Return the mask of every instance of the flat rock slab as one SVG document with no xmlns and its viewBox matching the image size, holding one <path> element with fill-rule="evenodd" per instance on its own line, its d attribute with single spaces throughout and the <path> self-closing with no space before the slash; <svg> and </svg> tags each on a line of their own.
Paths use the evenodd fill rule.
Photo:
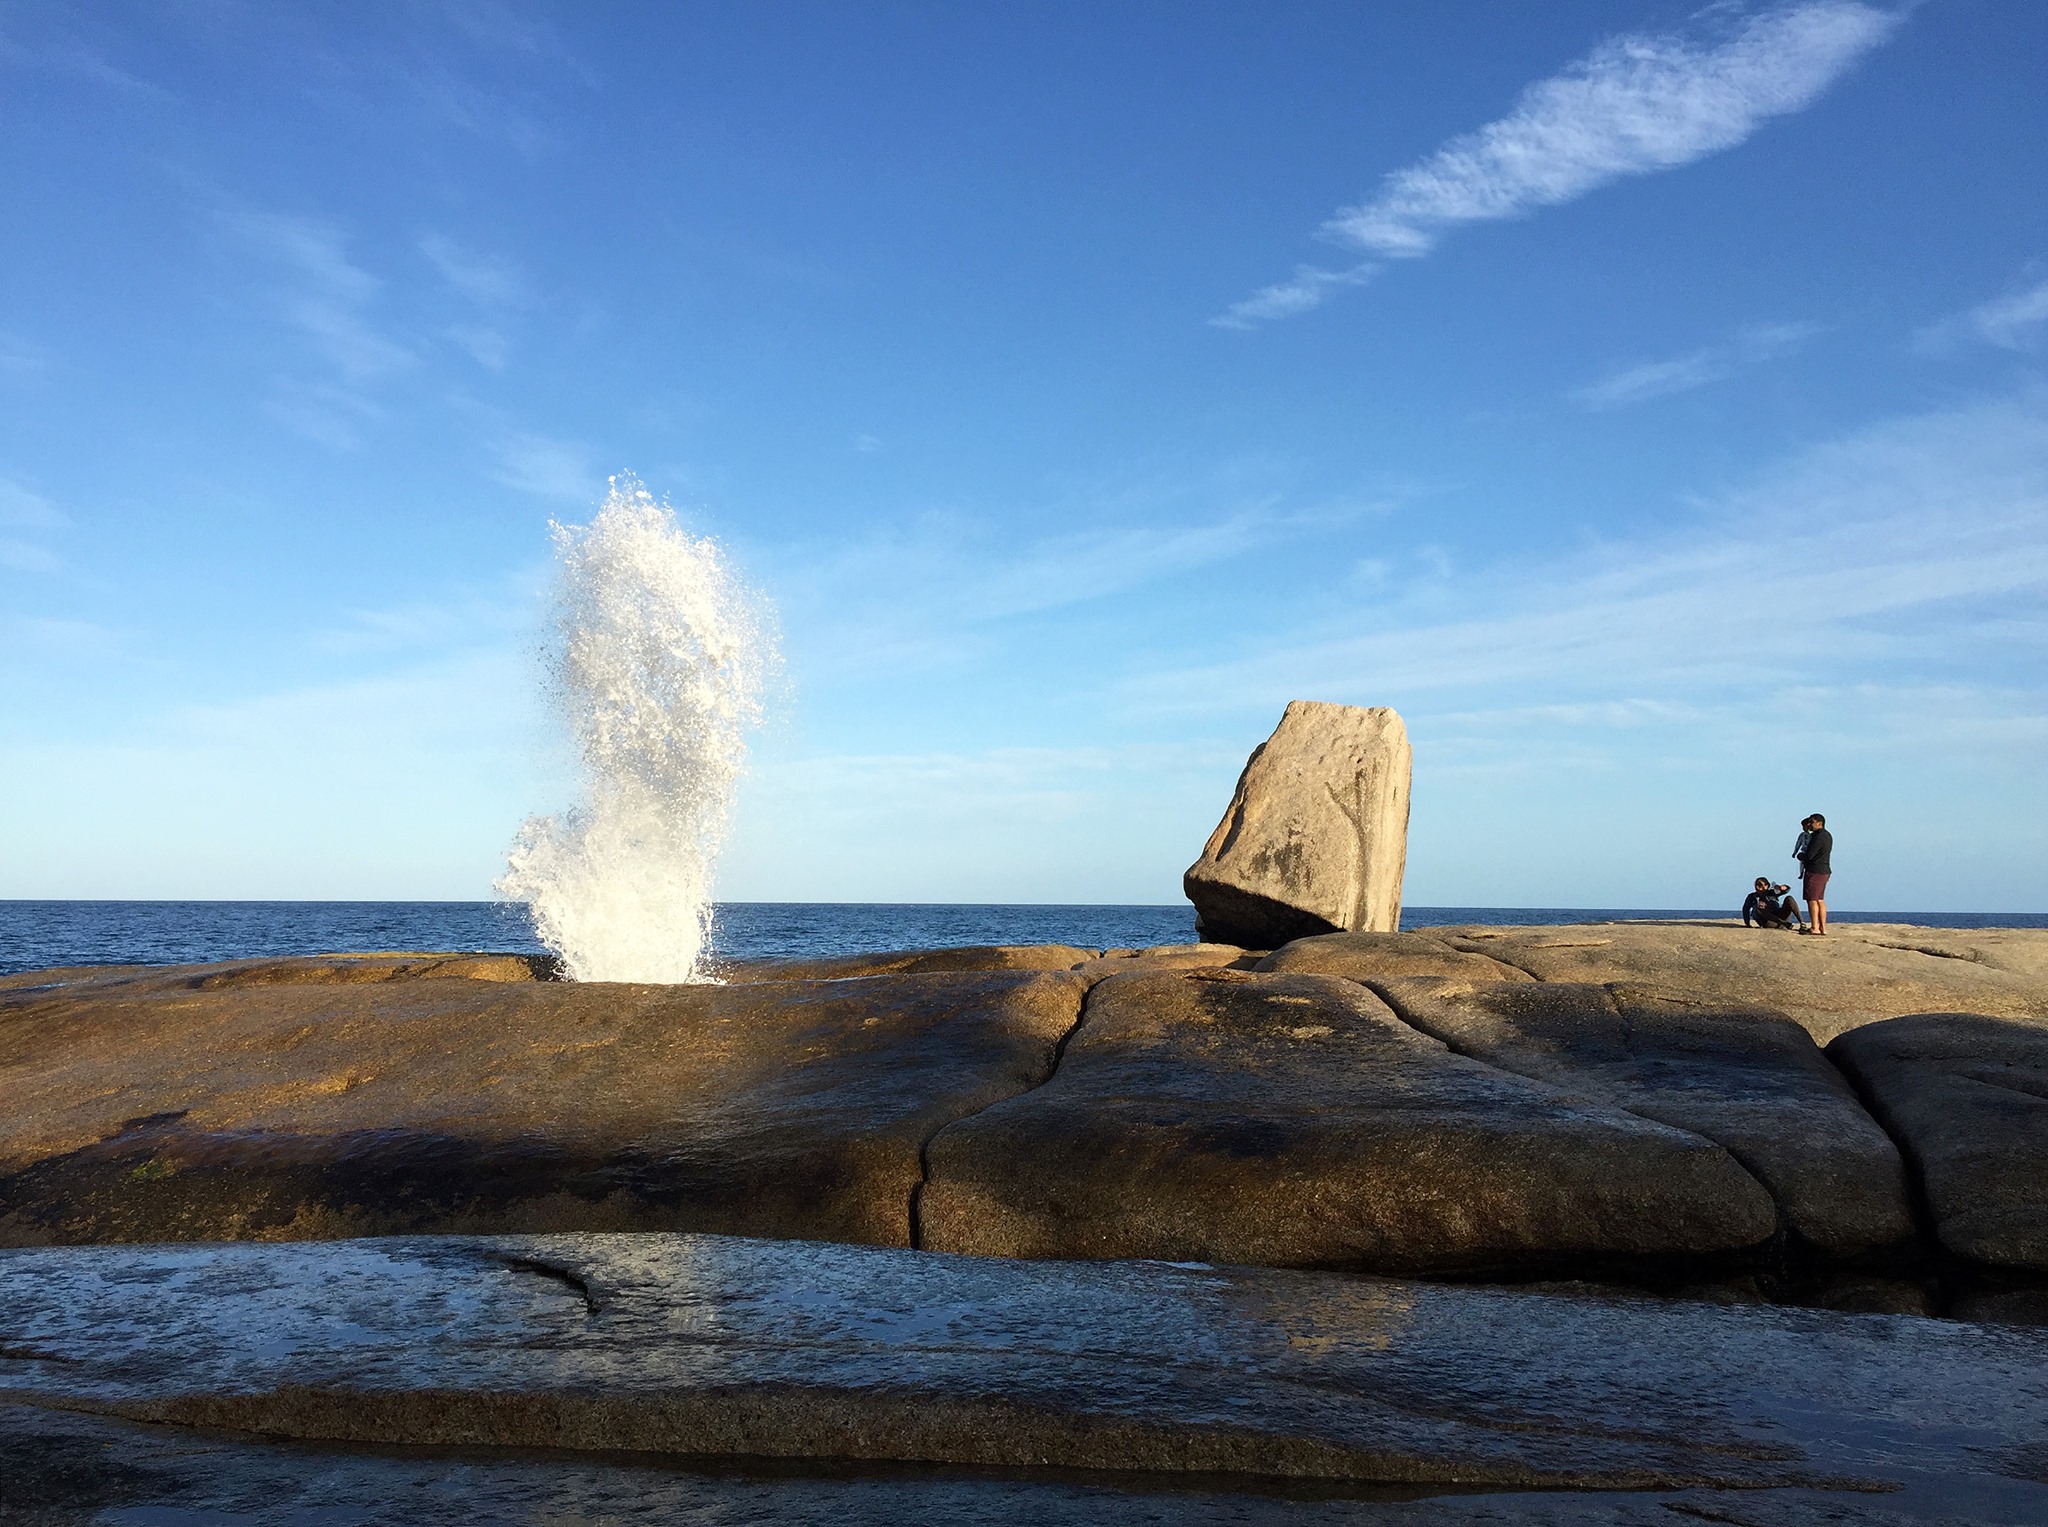
<svg viewBox="0 0 2048 1527">
<path fill-rule="evenodd" d="M 1859 1083 L 1882 1121 L 1900 1141 L 1921 1178 L 1938 1237 L 1951 1252 L 1982 1262 L 2048 1272 L 2048 1026 L 1965 1014 L 1925 1014 L 1873 1024 L 1843 1035 L 1829 1046 L 1829 1054 Z"/>
<path fill-rule="evenodd" d="M 1849 1257 L 1910 1241 L 1914 1233 L 1906 1172 L 1897 1148 L 1802 1027 L 1775 1013 L 1637 985 L 1534 982 L 1501 983 L 1410 976 L 1375 983 L 1399 1016 L 1460 1052 L 1720 1143 L 1772 1192 L 1785 1227 L 1824 1253 Z"/>
<path fill-rule="evenodd" d="M 2048 930 L 1984 929 L 1958 930 L 1882 924 L 1833 923 L 1824 939 L 1725 923 L 1670 921 L 1516 928 L 1462 927 L 1430 930 L 1454 947 L 1517 966 L 1541 980 L 1560 982 L 1631 982 L 1674 988 L 1718 1002 L 1769 1007 L 1801 1023 L 1820 1044 L 1862 1024 L 1918 1012 L 1957 1011 L 2048 1020 Z"/>
<path fill-rule="evenodd" d="M 1480 981 L 1533 981 L 1533 977 L 1521 968 L 1455 947 L 1446 941 L 1418 933 L 1350 932 L 1299 939 L 1266 956 L 1254 966 L 1262 971 L 1333 975 L 1364 983 L 1394 978 L 1431 976 Z"/>
<path fill-rule="evenodd" d="M 934 1249 L 1029 1257 L 1158 1257 L 1407 1271 L 1472 1270 L 1592 1257 L 1668 1256 L 1732 1250 L 1768 1240 L 1778 1218 L 1769 1193 L 1718 1144 L 1465 1057 L 1403 1023 L 1368 989 L 1333 976 L 1215 972 L 1116 976 L 1097 985 L 1052 1081 L 943 1130 L 928 1148 L 929 1178 L 919 1201 L 920 1244 Z"/>
<path fill-rule="evenodd" d="M 0 1252 L 0 1401 L 142 1422 L 395 1449 L 481 1447 L 766 1460 L 1085 1469 L 1278 1480 L 1590 1489 L 1783 1488 L 1859 1519 L 1930 1478 L 2036 1521 L 2048 1505 L 2038 1466 L 2048 1445 L 2048 1333 L 1819 1312 L 1597 1301 L 1275 1271 L 1137 1264 L 1027 1263 L 716 1237 L 579 1235 L 218 1246 L 57 1248 Z M 69 1416 L 45 1435 L 93 1436 Z M 1739 1496 L 1741 1511 L 1771 1508 L 1768 1493 Z"/>
<path fill-rule="evenodd" d="M 1076 972 L 1093 983 L 1115 975 L 1213 969 L 1255 969 L 1263 956 L 1263 951 L 1249 951 L 1234 945 L 1207 943 L 1190 944 L 1154 946 L 1137 950 L 1109 950 L 1100 957 L 1075 967 Z"/>
<path fill-rule="evenodd" d="M 902 950 L 806 958 L 777 958 L 721 961 L 716 964 L 717 978 L 728 983 L 859 978 L 864 976 L 1026 970 L 1047 971 L 1068 970 L 1099 957 L 1101 950 L 1063 945 L 1004 945 Z"/>
<path fill-rule="evenodd" d="M 654 986 L 453 978 L 302 980 L 304 962 L 251 962 L 0 982 L 0 1243 L 325 1237 L 396 1232 L 683 1228 L 907 1245 L 924 1144 L 942 1125 L 1042 1081 L 1079 1013 L 1086 981 L 1067 973 L 984 972 L 724 986 Z"/>
</svg>

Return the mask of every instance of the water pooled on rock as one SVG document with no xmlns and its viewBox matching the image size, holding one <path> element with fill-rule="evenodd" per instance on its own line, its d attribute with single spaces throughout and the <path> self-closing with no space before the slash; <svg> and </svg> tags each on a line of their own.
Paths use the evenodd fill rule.
<svg viewBox="0 0 2048 1527">
<path fill-rule="evenodd" d="M 582 799 L 563 815 L 529 818 L 520 831 L 496 890 L 529 904 L 540 939 L 560 957 L 571 980 L 696 981 L 708 940 L 714 865 L 745 758 L 745 731 L 760 719 L 763 681 L 776 660 L 772 611 L 737 579 L 714 540 L 691 537 L 636 479 L 614 478 L 607 498 L 589 524 L 552 526 L 560 568 L 548 662 L 552 694 L 582 757 Z"/>
</svg>

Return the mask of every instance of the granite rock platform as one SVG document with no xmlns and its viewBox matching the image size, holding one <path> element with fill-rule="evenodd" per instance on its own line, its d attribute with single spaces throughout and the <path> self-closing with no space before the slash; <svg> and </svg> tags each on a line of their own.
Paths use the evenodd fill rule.
<svg viewBox="0 0 2048 1527">
<path fill-rule="evenodd" d="M 1843 925 L 1826 940 L 1704 922 L 1316 936 L 1271 952 L 1216 945 L 1104 951 L 1054 946 L 922 951 L 731 967 L 716 986 L 552 982 L 540 962 L 509 956 L 362 956 L 40 972 L 0 980 L 0 1245 L 665 1229 L 1044 1257 L 1155 1257 L 1509 1281 L 1569 1279 L 1930 1314 L 1971 1305 L 2032 1319 L 2048 1249 L 2048 932 Z"/>
<path fill-rule="evenodd" d="M 688 987 L 555 982 L 544 961 L 490 954 L 401 954 L 51 971 L 0 979 L 0 1522 L 1170 1522 L 2035 1524 L 2048 1512 L 2048 933 L 1840 926 L 1828 939 L 1671 923 L 1314 936 L 1272 951 L 1211 944 L 1122 951 L 1032 945 L 752 963 Z"/>
</svg>

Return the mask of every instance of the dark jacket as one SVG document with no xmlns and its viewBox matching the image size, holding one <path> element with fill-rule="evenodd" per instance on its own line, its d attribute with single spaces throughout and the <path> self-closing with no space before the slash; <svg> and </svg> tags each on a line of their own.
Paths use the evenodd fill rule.
<svg viewBox="0 0 2048 1527">
<path fill-rule="evenodd" d="M 1797 920 L 1796 909 L 1787 906 L 1775 890 L 1767 891 L 1752 891 L 1742 904 L 1741 915 L 1746 927 L 1753 922 L 1760 926 L 1770 923 L 1790 923 Z"/>
<path fill-rule="evenodd" d="M 1797 856 L 1804 872 L 1808 874 L 1831 874 L 1832 833 L 1823 827 L 1804 835 Z"/>
</svg>

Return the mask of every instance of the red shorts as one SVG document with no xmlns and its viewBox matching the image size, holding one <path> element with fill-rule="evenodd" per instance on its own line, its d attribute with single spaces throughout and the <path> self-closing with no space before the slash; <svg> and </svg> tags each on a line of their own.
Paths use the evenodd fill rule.
<svg viewBox="0 0 2048 1527">
<path fill-rule="evenodd" d="M 1830 877 L 1830 873 L 1808 873 L 1803 876 L 1803 896 L 1809 903 L 1816 900 L 1825 901 L 1826 887 Z"/>
</svg>

